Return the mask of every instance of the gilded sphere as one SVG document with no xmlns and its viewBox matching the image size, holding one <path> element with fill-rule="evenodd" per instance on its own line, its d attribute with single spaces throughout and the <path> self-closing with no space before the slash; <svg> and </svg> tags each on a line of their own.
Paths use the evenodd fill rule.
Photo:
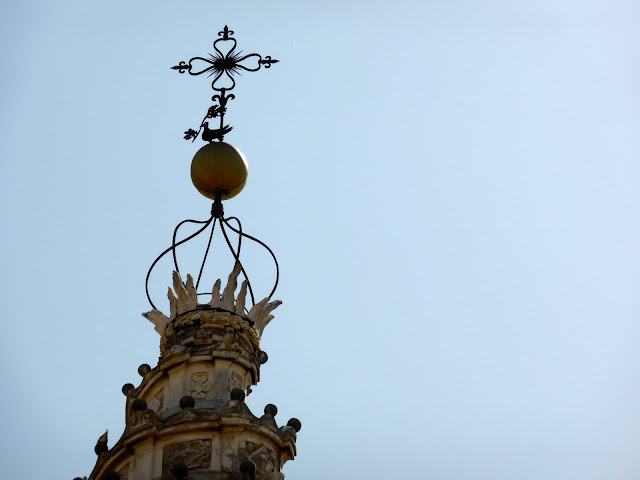
<svg viewBox="0 0 640 480">
<path fill-rule="evenodd" d="M 244 156 L 235 146 L 222 142 L 212 142 L 201 148 L 194 156 L 191 166 L 191 176 L 193 184 L 200 193 L 210 199 L 215 199 L 216 193 L 220 193 L 222 201 L 236 196 L 245 186 L 248 176 L 248 165 Z"/>
</svg>

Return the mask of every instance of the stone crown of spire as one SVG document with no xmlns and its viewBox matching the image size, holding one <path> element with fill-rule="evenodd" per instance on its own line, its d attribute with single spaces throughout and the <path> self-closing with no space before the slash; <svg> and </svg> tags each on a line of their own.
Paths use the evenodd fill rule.
<svg viewBox="0 0 640 480">
<path fill-rule="evenodd" d="M 210 303 L 204 304 L 198 303 L 198 294 L 194 285 L 193 277 L 188 273 L 186 283 L 183 282 L 179 273 L 174 270 L 173 275 L 173 290 L 168 288 L 168 297 L 170 305 L 170 316 L 167 316 L 156 308 L 141 314 L 155 325 L 155 329 L 162 337 L 168 324 L 182 314 L 199 309 L 217 309 L 237 314 L 249 321 L 250 325 L 257 331 L 259 337 L 261 337 L 264 329 L 274 317 L 271 312 L 283 302 L 278 300 L 270 301 L 269 297 L 264 298 L 247 311 L 245 304 L 248 284 L 247 280 L 243 281 L 237 296 L 235 294 L 238 282 L 238 277 L 241 271 L 241 265 L 237 262 L 228 278 L 227 284 L 221 294 L 221 279 L 217 280 L 213 286 Z"/>
</svg>

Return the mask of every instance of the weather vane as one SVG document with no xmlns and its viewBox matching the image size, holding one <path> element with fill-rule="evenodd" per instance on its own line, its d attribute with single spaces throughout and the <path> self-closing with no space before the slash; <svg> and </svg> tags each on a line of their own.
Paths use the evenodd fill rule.
<svg viewBox="0 0 640 480">
<path fill-rule="evenodd" d="M 217 225 L 234 260 L 233 277 L 243 276 L 243 297 L 247 293 L 252 304 L 251 309 L 244 307 L 244 300 L 235 307 L 239 314 L 250 322 L 249 317 L 264 316 L 280 302 L 270 300 L 279 282 L 279 266 L 274 253 L 265 243 L 245 232 L 238 217 L 225 217 L 222 202 L 235 196 L 244 188 L 248 177 L 248 165 L 242 152 L 234 146 L 222 141 L 224 136 L 232 128 L 224 123 L 227 102 L 236 97 L 227 93 L 235 87 L 234 76 L 242 71 L 257 71 L 264 65 L 266 69 L 278 61 L 269 56 L 263 57 L 256 53 L 245 55 L 236 51 L 237 41 L 232 37 L 234 33 L 226 25 L 213 45 L 215 52 L 210 58 L 194 57 L 188 63 L 183 61 L 170 68 L 196 76 L 206 73 L 214 77 L 212 87 L 216 94 L 211 98 L 215 103 L 208 110 L 198 130 L 190 129 L 185 132 L 185 139 L 195 139 L 202 133 L 201 138 L 208 143 L 197 151 L 191 163 L 191 179 L 197 190 L 204 196 L 213 200 L 210 217 L 205 220 L 188 219 L 181 222 L 174 229 L 171 245 L 154 260 L 147 274 L 145 285 L 148 301 L 154 310 L 148 315 L 162 323 L 166 317 L 156 308 L 149 291 L 149 279 L 156 264 L 166 255 L 171 254 L 174 268 L 174 287 L 177 293 L 183 286 L 197 297 L 203 295 L 212 296 L 209 303 L 198 303 L 191 306 L 199 309 L 203 308 L 226 309 L 231 308 L 220 300 L 219 279 L 214 286 L 213 291 L 198 292 L 206 263 L 214 246 L 214 234 Z M 244 239 L 253 242 L 265 248 L 275 264 L 275 282 L 268 296 L 257 303 L 251 282 L 240 257 Z M 178 261 L 177 248 L 210 228 L 211 231 L 195 283 L 190 274 L 183 283 Z M 186 224 L 197 225 L 198 230 L 184 238 L 179 238 L 179 229 Z M 216 129 L 210 129 L 206 119 L 219 118 L 220 126 Z M 252 66 L 241 63 L 253 60 L 257 62 Z M 170 304 L 175 305 L 175 298 L 169 294 Z"/>
<path fill-rule="evenodd" d="M 280 61 L 267 56 L 263 57 L 255 52 L 244 56 L 241 51 L 236 51 L 237 41 L 231 36 L 235 33 L 226 26 L 218 34 L 219 38 L 213 43 L 215 54 L 209 54 L 209 58 L 193 57 L 187 62 L 182 61 L 171 68 L 178 71 L 182 74 L 187 72 L 191 75 L 195 76 L 207 73 L 209 77 L 215 75 L 212 84 L 213 90 L 217 92 L 212 98 L 215 103 L 209 108 L 197 131 L 191 128 L 185 131 L 184 139 L 194 141 L 202 131 L 202 140 L 210 142 L 215 140 L 222 141 L 225 135 L 234 128 L 224 124 L 224 116 L 226 112 L 228 101 L 236 97 L 232 94 L 227 93 L 235 87 L 234 75 L 241 75 L 242 70 L 251 72 L 260 70 L 263 65 L 267 68 Z M 219 129 L 210 129 L 207 119 L 219 118 Z M 250 63 L 254 60 L 258 62 L 252 66 L 241 64 L 246 61 Z"/>
</svg>

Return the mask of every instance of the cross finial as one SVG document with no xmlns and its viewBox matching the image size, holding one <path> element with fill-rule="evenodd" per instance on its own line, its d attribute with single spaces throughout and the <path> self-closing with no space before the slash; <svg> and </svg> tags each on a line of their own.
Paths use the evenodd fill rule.
<svg viewBox="0 0 640 480">
<path fill-rule="evenodd" d="M 209 108 L 198 129 L 189 129 L 185 132 L 184 139 L 194 141 L 202 131 L 201 139 L 211 142 L 215 140 L 222 141 L 225 134 L 229 133 L 233 129 L 228 125 L 224 125 L 224 118 L 227 102 L 236 96 L 227 93 L 235 87 L 234 75 L 240 75 L 242 71 L 257 71 L 263 66 L 267 68 L 279 61 L 267 56 L 263 57 L 255 52 L 244 56 L 241 51 L 236 51 L 237 42 L 233 36 L 234 32 L 225 25 L 224 29 L 218 33 L 219 38 L 213 43 L 214 53 L 207 58 L 199 57 L 193 57 L 187 62 L 182 61 L 171 68 L 182 74 L 186 72 L 194 76 L 206 73 L 210 76 L 214 76 L 212 83 L 213 90 L 217 92 L 212 98 L 215 103 Z M 219 118 L 219 129 L 210 129 L 206 119 Z"/>
</svg>

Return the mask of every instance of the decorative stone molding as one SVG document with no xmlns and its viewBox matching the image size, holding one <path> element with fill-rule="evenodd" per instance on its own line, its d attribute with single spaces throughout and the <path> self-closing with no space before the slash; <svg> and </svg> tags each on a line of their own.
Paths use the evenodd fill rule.
<svg viewBox="0 0 640 480">
<path fill-rule="evenodd" d="M 150 409 L 146 409 L 143 411 L 135 411 L 130 414 L 127 424 L 126 429 L 135 429 L 151 425 L 156 425 L 160 423 L 159 419 L 155 411 Z"/>
<path fill-rule="evenodd" d="M 253 415 L 244 401 L 231 399 L 217 408 L 184 408 L 179 414 L 160 419 L 149 409 L 132 413 L 130 422 L 119 441 L 107 452 L 100 456 L 89 480 L 104 480 L 105 472 L 114 471 L 123 472 L 128 464 L 128 480 L 173 479 L 167 471 L 180 461 L 188 466 L 193 480 L 225 479 L 224 472 L 230 473 L 238 469 L 245 460 L 251 460 L 256 466 L 256 480 L 282 480 L 282 466 L 296 456 L 295 427 L 287 426 L 278 428 L 273 415 L 276 409 L 271 406 L 265 407 L 265 416 L 258 418 Z M 149 458 L 158 458 L 157 462 L 149 463 Z"/>
<path fill-rule="evenodd" d="M 214 356 L 230 358 L 239 354 L 244 355 L 259 365 L 260 340 L 257 331 L 242 317 L 234 313 L 208 308 L 202 308 L 181 314 L 167 326 L 160 341 L 160 350 L 163 358 L 189 352 L 193 354 L 207 352 Z M 234 337 L 234 342 L 230 345 L 225 344 L 225 338 L 231 333 Z"/>
</svg>

